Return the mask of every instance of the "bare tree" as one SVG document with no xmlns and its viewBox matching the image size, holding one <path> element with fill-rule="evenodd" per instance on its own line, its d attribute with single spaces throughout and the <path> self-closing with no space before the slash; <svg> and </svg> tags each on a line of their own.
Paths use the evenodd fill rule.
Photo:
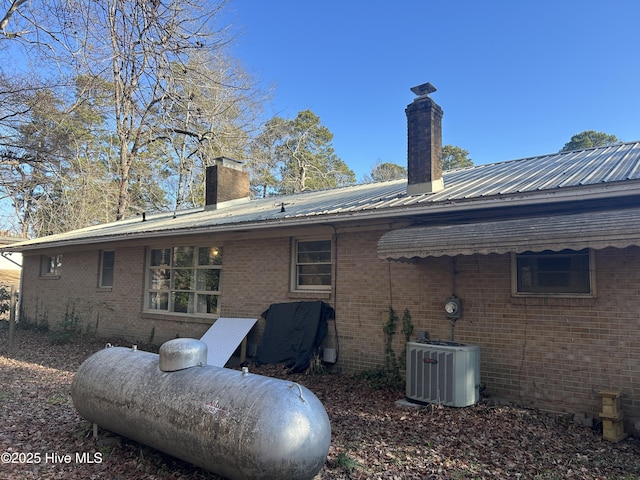
<svg viewBox="0 0 640 480">
<path fill-rule="evenodd" d="M 7 32 L 7 27 L 11 19 L 18 11 L 22 4 L 27 2 L 27 0 L 14 0 L 9 6 L 4 13 L 4 15 L 0 21 L 0 29 L 3 35 L 10 37 L 20 36 L 20 32 Z"/>
<path fill-rule="evenodd" d="M 194 0 L 160 2 L 141 0 L 108 0 L 101 2 L 78 1 L 79 8 L 73 22 L 74 30 L 83 32 L 81 56 L 77 68 L 88 73 L 90 77 L 102 78 L 112 82 L 114 99 L 112 117 L 116 134 L 119 166 L 118 177 L 119 186 L 116 219 L 123 218 L 131 209 L 129 189 L 135 162 L 140 160 L 153 144 L 164 137 L 162 128 L 158 124 L 174 68 L 178 65 L 186 71 L 190 70 L 190 57 L 202 49 L 215 50 L 222 47 L 227 40 L 220 32 L 212 31 L 212 21 L 225 2 L 203 4 Z"/>
<path fill-rule="evenodd" d="M 65 27 L 69 25 L 66 17 L 69 10 L 67 6 L 70 0 L 11 0 L 4 9 L 0 9 L 0 40 L 8 41 L 13 45 L 19 45 L 32 55 L 37 56 L 43 51 L 52 52 L 60 48 L 69 51 L 75 46 L 75 35 L 68 36 Z"/>
<path fill-rule="evenodd" d="M 162 107 L 163 117 L 162 124 L 167 126 L 167 143 L 170 159 L 177 174 L 175 180 L 176 186 L 175 208 L 201 205 L 204 197 L 204 171 L 214 157 L 225 156 L 241 160 L 246 157 L 252 131 L 256 128 L 262 103 L 268 96 L 257 87 L 254 78 L 222 50 L 216 52 L 204 51 L 193 56 L 187 68 L 176 64 Z"/>
<path fill-rule="evenodd" d="M 21 110 L 28 102 L 13 101 L 14 109 L 0 108 L 0 139 L 7 141 L 1 147 L 9 160 L 5 167 L 16 179 L 23 175 L 23 192 L 33 182 L 49 181 L 32 192 L 37 198 L 22 202 L 40 209 L 40 219 L 25 219 L 25 226 L 38 224 L 34 231 L 49 232 L 54 231 L 53 219 L 69 218 L 55 228 L 72 228 L 72 219 L 91 223 L 97 220 L 95 214 L 81 215 L 83 194 L 73 194 L 74 189 L 86 193 L 94 187 L 106 194 L 101 208 L 112 211 L 115 220 L 145 210 L 167 207 L 166 187 L 175 188 L 175 208 L 199 204 L 202 193 L 201 181 L 204 169 L 213 157 L 223 155 L 241 159 L 247 155 L 249 141 L 263 99 L 255 86 L 255 82 L 237 63 L 232 62 L 225 48 L 231 39 L 224 29 L 216 28 L 227 0 L 204 2 L 193 0 L 159 2 L 143 0 L 31 0 L 27 2 L 15 0 L 0 15 L 3 28 L 0 38 L 16 40 L 0 44 L 0 51 L 9 52 L 2 45 L 19 45 L 27 60 L 36 63 L 55 82 L 48 85 L 65 104 L 61 110 L 72 116 L 89 104 L 98 110 L 102 120 L 99 126 L 87 123 L 71 132 L 68 152 L 58 152 L 67 167 L 38 176 L 34 167 L 15 169 L 16 158 L 33 163 L 33 144 L 14 147 L 16 138 L 25 143 L 26 136 L 4 134 L 9 130 L 2 130 L 2 117 L 22 116 L 14 126 L 31 121 L 30 112 Z M 89 171 L 98 183 L 89 185 L 85 176 Z M 67 202 L 70 216 L 56 208 Z M 93 135 L 93 140 L 84 142 L 74 136 Z M 20 96 L 18 91 L 11 90 L 14 97 Z"/>
</svg>

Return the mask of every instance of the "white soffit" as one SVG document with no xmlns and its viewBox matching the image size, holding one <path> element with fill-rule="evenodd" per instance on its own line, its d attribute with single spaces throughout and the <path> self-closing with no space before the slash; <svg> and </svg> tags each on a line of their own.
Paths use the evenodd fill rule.
<svg viewBox="0 0 640 480">
<path fill-rule="evenodd" d="M 460 224 L 412 227 L 390 231 L 380 238 L 377 249 L 379 258 L 399 260 L 431 257 L 516 252 L 553 250 L 558 251 L 566 249 L 579 250 L 586 248 L 600 249 L 608 247 L 624 248 L 632 245 L 640 246 L 640 208 L 636 209 L 627 209 L 544 216 Z"/>
<path fill-rule="evenodd" d="M 255 318 L 219 318 L 215 322 L 200 339 L 207 345 L 207 364 L 213 366 L 224 367 L 242 341 L 257 321 Z"/>
</svg>

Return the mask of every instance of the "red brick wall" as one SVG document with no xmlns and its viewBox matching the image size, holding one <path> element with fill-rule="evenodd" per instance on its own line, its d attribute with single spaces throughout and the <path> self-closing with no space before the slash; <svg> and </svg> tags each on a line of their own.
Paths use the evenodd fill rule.
<svg viewBox="0 0 640 480">
<path fill-rule="evenodd" d="M 600 407 L 600 389 L 622 389 L 622 409 L 632 422 L 640 419 L 640 247 L 598 250 L 595 255 L 596 265 L 597 298 L 589 299 L 512 298 L 511 293 L 511 255 L 475 255 L 455 259 L 455 285 L 451 257 L 423 259 L 409 264 L 378 259 L 375 245 L 384 231 L 338 232 L 336 239 L 337 281 L 331 294 L 289 293 L 291 238 L 260 238 L 256 233 L 224 242 L 221 315 L 257 318 L 271 303 L 322 299 L 336 308 L 335 326 L 339 336 L 338 368 L 347 373 L 384 365 L 384 317 L 390 303 L 400 318 L 405 308 L 410 310 L 415 333 L 427 330 L 433 339 L 450 339 L 451 325 L 443 313 L 444 300 L 454 292 L 463 302 L 463 317 L 455 323 L 455 340 L 481 345 L 481 380 L 487 387 L 485 392 L 524 404 L 554 410 L 597 415 Z M 39 278 L 39 256 L 24 256 L 22 308 L 26 320 L 56 324 L 72 309 L 84 323 L 86 330 L 105 338 L 122 337 L 134 342 L 160 342 L 178 336 L 200 337 L 212 320 L 141 313 L 144 284 L 144 247 L 116 247 L 114 289 L 97 289 L 99 251 L 64 252 L 60 279 Z M 394 346 L 397 356 L 403 352 L 404 340 L 398 325 Z M 335 346 L 334 321 L 330 321 L 328 345 Z M 263 327 L 261 322 L 248 340 L 256 344 Z"/>
</svg>

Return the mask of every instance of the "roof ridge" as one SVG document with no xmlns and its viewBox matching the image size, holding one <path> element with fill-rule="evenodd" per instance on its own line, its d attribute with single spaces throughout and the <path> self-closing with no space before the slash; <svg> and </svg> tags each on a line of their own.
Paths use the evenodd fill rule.
<svg viewBox="0 0 640 480">
<path fill-rule="evenodd" d="M 604 149 L 629 145 L 640 144 L 640 140 L 634 140 L 636 141 L 618 142 L 612 144 L 597 146 L 574 150 L 566 151 L 560 151 L 552 153 L 543 154 L 520 158 L 504 160 L 465 167 L 458 168 L 456 169 L 446 170 L 442 173 L 467 170 L 472 170 L 476 168 L 494 166 L 503 164 L 547 158 L 548 157 L 573 154 L 594 150 Z"/>
</svg>

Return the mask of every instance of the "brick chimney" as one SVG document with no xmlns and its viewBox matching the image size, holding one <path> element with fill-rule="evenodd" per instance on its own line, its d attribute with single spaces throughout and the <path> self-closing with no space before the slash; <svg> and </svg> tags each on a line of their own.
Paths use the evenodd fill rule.
<svg viewBox="0 0 640 480">
<path fill-rule="evenodd" d="M 217 209 L 226 206 L 250 200 L 250 192 L 249 173 L 242 170 L 242 162 L 226 157 L 219 157 L 214 160 L 214 164 L 206 168 L 206 179 L 205 210 Z"/>
<path fill-rule="evenodd" d="M 428 96 L 437 90 L 430 82 L 411 88 L 417 96 L 412 103 L 407 106 L 406 111 L 408 130 L 408 176 L 407 195 L 414 195 L 437 192 L 444 188 L 442 176 L 442 122 L 443 110 Z"/>
</svg>

